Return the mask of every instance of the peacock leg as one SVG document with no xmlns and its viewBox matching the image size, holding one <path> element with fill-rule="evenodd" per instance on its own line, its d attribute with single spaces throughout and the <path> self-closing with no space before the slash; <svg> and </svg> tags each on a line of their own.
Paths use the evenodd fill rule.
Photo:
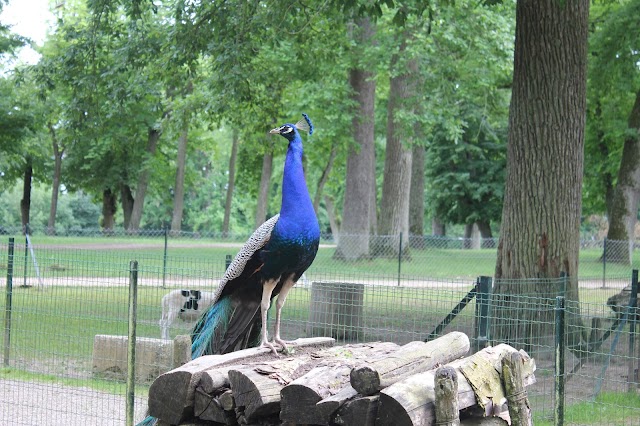
<svg viewBox="0 0 640 426">
<path fill-rule="evenodd" d="M 281 339 L 280 334 L 280 329 L 281 311 L 285 303 L 288 293 L 295 283 L 291 277 L 285 281 L 276 301 L 276 314 L 275 323 L 274 338 L 273 342 L 282 346 L 284 352 L 288 352 L 287 346 L 285 342 Z"/>
<path fill-rule="evenodd" d="M 261 343 L 261 347 L 266 347 L 270 349 L 277 355 L 277 352 L 274 346 L 268 341 L 267 322 L 267 313 L 269 309 L 270 305 L 271 297 L 273 291 L 277 284 L 278 279 L 274 279 L 272 280 L 266 281 L 263 285 L 261 304 L 262 335 Z"/>
</svg>

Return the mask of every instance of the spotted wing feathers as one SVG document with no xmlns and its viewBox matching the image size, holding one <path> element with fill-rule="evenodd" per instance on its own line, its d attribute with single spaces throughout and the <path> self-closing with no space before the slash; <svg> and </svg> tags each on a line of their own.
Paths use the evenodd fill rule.
<svg viewBox="0 0 640 426">
<path fill-rule="evenodd" d="M 241 275 L 248 261 L 256 251 L 263 247 L 269 241 L 272 232 L 279 217 L 279 213 L 265 222 L 259 227 L 254 232 L 239 251 L 227 269 L 213 297 L 214 302 L 217 302 L 226 284 Z"/>
</svg>

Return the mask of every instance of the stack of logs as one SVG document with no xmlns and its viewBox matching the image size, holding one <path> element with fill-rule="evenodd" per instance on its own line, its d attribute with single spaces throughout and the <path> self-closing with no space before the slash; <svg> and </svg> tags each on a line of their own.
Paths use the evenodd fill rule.
<svg viewBox="0 0 640 426">
<path fill-rule="evenodd" d="M 298 339 L 290 345 L 289 355 L 277 357 L 265 348 L 254 348 L 223 355 L 202 356 L 158 377 L 149 389 L 149 413 L 160 420 L 158 425 L 390 425 L 397 426 L 410 425 L 507 424 L 510 413 L 514 424 L 530 424 L 530 412 L 524 387 L 534 382 L 535 362 L 524 353 L 504 344 L 488 347 L 466 358 L 470 346 L 468 337 L 464 333 L 453 332 L 430 342 L 412 342 L 402 346 L 387 342 L 333 346 L 334 340 L 329 338 Z M 460 423 L 458 415 L 476 418 L 475 423 Z"/>
</svg>

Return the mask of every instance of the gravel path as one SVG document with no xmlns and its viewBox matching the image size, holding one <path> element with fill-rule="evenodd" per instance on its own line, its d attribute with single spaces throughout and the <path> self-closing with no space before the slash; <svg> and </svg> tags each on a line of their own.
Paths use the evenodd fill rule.
<svg viewBox="0 0 640 426">
<path fill-rule="evenodd" d="M 126 418 L 126 410 L 125 397 L 95 390 L 88 388 L 66 386 L 54 383 L 42 383 L 0 379 L 0 425 L 59 426 L 99 426 L 124 425 Z M 146 406 L 146 399 L 138 398 L 136 402 L 136 420 L 142 419 Z"/>
</svg>

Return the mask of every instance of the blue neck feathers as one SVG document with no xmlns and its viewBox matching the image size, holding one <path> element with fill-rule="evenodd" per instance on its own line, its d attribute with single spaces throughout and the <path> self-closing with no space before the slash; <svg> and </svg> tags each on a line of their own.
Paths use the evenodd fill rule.
<svg viewBox="0 0 640 426">
<path fill-rule="evenodd" d="M 290 140 L 286 157 L 284 169 L 282 192 L 282 203 L 279 222 L 283 222 L 277 227 L 285 234 L 298 234 L 303 233 L 310 237 L 314 237 L 319 235 L 319 227 L 311 199 L 306 184 L 302 162 L 303 150 L 302 139 L 296 130 L 294 137 Z"/>
</svg>

